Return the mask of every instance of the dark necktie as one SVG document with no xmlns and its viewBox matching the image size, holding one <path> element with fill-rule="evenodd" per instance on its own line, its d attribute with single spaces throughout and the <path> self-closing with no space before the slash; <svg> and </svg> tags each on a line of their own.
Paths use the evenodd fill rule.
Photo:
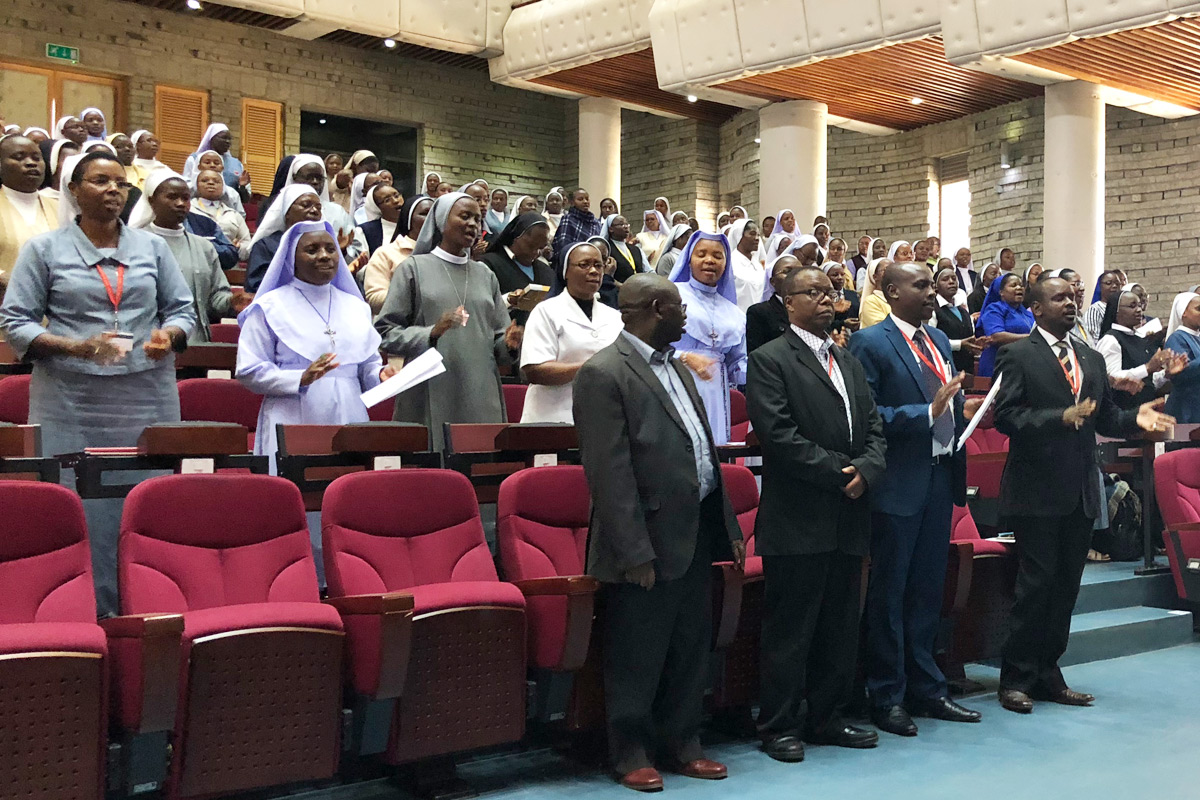
<svg viewBox="0 0 1200 800">
<path fill-rule="evenodd" d="M 941 360 L 931 350 L 927 343 L 925 333 L 921 328 L 914 333 L 913 340 L 914 344 L 923 355 L 924 359 L 918 359 L 927 390 L 932 398 L 940 390 L 943 384 L 938 374 L 931 366 L 935 358 Z M 954 422 L 951 414 L 943 414 L 933 420 L 932 433 L 935 441 L 944 446 L 949 446 L 954 439 Z"/>
<path fill-rule="evenodd" d="M 1058 358 L 1070 385 L 1074 386 L 1075 377 L 1073 373 L 1074 369 L 1070 355 L 1070 350 L 1066 340 L 1062 340 L 1055 343 Z"/>
<path fill-rule="evenodd" d="M 651 355 L 649 362 L 652 365 L 662 365 L 672 358 L 675 352 L 674 347 L 668 347 L 661 351 L 654 351 Z"/>
</svg>

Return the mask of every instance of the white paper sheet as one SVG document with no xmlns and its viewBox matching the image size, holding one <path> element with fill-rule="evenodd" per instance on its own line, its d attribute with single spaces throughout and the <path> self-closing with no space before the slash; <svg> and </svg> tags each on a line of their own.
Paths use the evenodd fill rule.
<svg viewBox="0 0 1200 800">
<path fill-rule="evenodd" d="M 969 421 L 967 426 L 959 440 L 957 449 L 960 450 L 964 447 L 967 440 L 982 421 L 990 407 L 994 401 L 1001 384 L 1002 375 L 996 375 L 989 391 L 984 398 L 973 418 Z"/>
<path fill-rule="evenodd" d="M 446 371 L 441 354 L 436 348 L 431 348 L 407 363 L 397 374 L 361 395 L 362 401 L 366 407 L 370 408 L 396 396 Z"/>
</svg>

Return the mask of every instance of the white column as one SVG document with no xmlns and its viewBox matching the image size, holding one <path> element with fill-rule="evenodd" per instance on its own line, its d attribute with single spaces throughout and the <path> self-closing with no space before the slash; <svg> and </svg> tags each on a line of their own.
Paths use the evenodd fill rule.
<svg viewBox="0 0 1200 800">
<path fill-rule="evenodd" d="M 1098 85 L 1080 81 L 1047 85 L 1045 97 L 1044 216 L 1044 249 L 1042 262 L 1046 269 L 1071 267 L 1082 276 L 1089 301 L 1091 289 L 1103 269 L 1105 244 L 1105 108 Z"/>
<path fill-rule="evenodd" d="M 759 112 L 760 129 L 759 166 L 760 178 L 759 217 L 773 215 L 782 208 L 791 208 L 796 215 L 799 230 L 808 232 L 814 216 L 826 214 L 828 106 L 823 103 L 805 100 L 774 103 L 764 107 Z"/>
<path fill-rule="evenodd" d="M 578 137 L 579 141 L 579 172 L 580 186 L 589 192 L 593 211 L 597 216 L 600 199 L 611 196 L 620 205 L 621 173 L 621 110 L 618 101 L 605 98 L 585 98 L 579 101 Z"/>
</svg>

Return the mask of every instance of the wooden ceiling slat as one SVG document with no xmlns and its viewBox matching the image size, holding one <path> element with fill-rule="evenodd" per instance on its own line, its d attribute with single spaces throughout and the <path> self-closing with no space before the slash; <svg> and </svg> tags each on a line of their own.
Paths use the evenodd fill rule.
<svg viewBox="0 0 1200 800">
<path fill-rule="evenodd" d="M 1025 63 L 1061 72 L 1074 78 L 1091 81 L 1200 111 L 1200 19 L 1187 18 L 1065 43 L 1014 57 Z"/>
<path fill-rule="evenodd" d="M 952 119 L 1041 93 L 1041 87 L 954 66 L 946 61 L 940 37 L 927 38 L 727 82 L 721 88 L 769 100 L 811 99 L 827 103 L 831 114 L 903 130 Z M 914 97 L 924 101 L 917 106 L 911 102 Z"/>
<path fill-rule="evenodd" d="M 685 97 L 661 90 L 658 85 L 652 49 L 647 49 L 564 70 L 534 79 L 534 83 L 594 97 L 607 97 L 690 118 L 709 122 L 720 123 L 739 113 L 739 108 L 702 100 L 690 104 Z"/>
</svg>

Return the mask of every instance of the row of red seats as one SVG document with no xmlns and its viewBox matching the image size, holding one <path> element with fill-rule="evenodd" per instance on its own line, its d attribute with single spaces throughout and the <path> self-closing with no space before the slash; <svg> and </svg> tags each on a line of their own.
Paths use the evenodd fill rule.
<svg viewBox="0 0 1200 800">
<path fill-rule="evenodd" d="M 524 734 L 526 676 L 571 674 L 591 663 L 591 687 L 576 686 L 575 696 L 596 696 L 598 649 L 592 635 L 595 581 L 583 575 L 589 504 L 582 467 L 550 467 L 518 471 L 501 485 L 497 515 L 502 583 L 487 548 L 471 483 L 455 471 L 422 469 L 360 473 L 340 477 L 325 492 L 322 539 L 330 599 L 321 603 L 300 493 L 286 480 L 263 476 L 195 475 L 154 478 L 136 487 L 126 500 L 119 547 L 122 616 L 95 624 L 90 562 L 80 500 L 55 484 L 0 482 L 4 507 L 27 509 L 0 538 L 0 574 L 7 596 L 0 610 L 0 672 L 6 736 L 0 743 L 0 796 L 42 800 L 99 797 L 106 729 L 126 756 L 111 783 L 127 792 L 147 781 L 134 765 L 168 761 L 166 795 L 186 799 L 332 777 L 342 753 L 380 756 L 391 765 L 418 762 L 518 740 Z M 726 464 L 722 469 L 751 554 L 744 579 L 718 564 L 714 603 L 720 666 L 714 696 L 718 705 L 748 706 L 756 693 L 761 560 L 752 553 L 758 489 L 749 470 Z M 955 535 L 968 561 L 1001 557 L 980 541 L 965 510 L 956 517 Z M 957 570 L 948 597 L 966 597 L 969 568 Z M 352 714 L 349 741 L 340 741 L 343 708 Z M 582 715 L 595 724 L 603 705 Z"/>
</svg>

